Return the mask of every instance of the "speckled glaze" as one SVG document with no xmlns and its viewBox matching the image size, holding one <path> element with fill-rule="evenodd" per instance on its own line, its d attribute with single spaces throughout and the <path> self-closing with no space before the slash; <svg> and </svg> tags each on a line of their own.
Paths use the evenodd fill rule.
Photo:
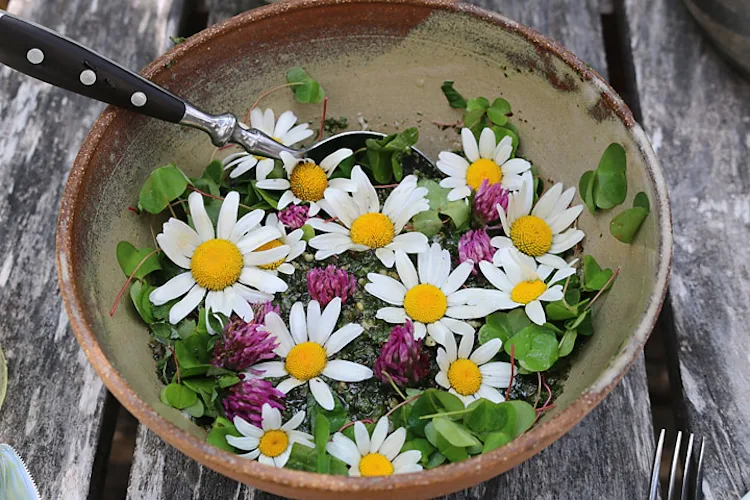
<svg viewBox="0 0 750 500">
<path fill-rule="evenodd" d="M 621 244 L 609 235 L 608 224 L 618 209 L 594 217 L 584 211 L 579 224 L 587 233 L 586 248 L 605 266 L 622 268 L 616 286 L 600 304 L 595 320 L 597 332 L 578 355 L 556 407 L 535 428 L 503 448 L 467 461 L 416 474 L 370 479 L 320 475 L 268 467 L 219 450 L 204 442 L 205 433 L 180 412 L 162 405 L 146 329 L 126 300 L 112 318 L 107 314 L 124 279 L 114 257 L 117 242 L 124 239 L 140 245 L 152 244 L 149 223 L 156 233 L 161 221 L 137 217 L 125 209 L 135 203 L 140 186 L 153 168 L 172 161 L 193 175 L 201 170 L 215 153 L 206 135 L 109 108 L 94 125 L 73 167 L 62 202 L 58 235 L 58 263 L 60 283 L 71 324 L 81 346 L 108 388 L 140 421 L 181 451 L 219 472 L 262 489 L 290 497 L 319 498 L 335 493 L 369 498 L 396 491 L 400 498 L 432 497 L 465 488 L 504 472 L 542 450 L 582 419 L 614 387 L 640 353 L 661 308 L 669 272 L 672 246 L 669 205 L 663 176 L 652 149 L 627 107 L 602 78 L 567 50 L 526 27 L 471 6 L 444 1 L 306 0 L 277 4 L 241 15 L 190 38 L 145 68 L 144 75 L 212 112 L 229 110 L 241 115 L 263 90 L 284 83 L 286 68 L 301 64 L 323 84 L 329 97 L 329 117 L 347 116 L 353 125 L 366 122 L 371 129 L 388 132 L 410 126 L 420 127 L 420 148 L 431 156 L 457 145 L 457 136 L 452 131 L 440 132 L 431 121 L 455 122 L 461 115 L 446 104 L 439 87 L 443 80 L 453 80 L 464 95 L 503 96 L 511 102 L 522 141 L 521 152 L 537 166 L 545 177 L 576 186 L 582 172 L 595 167 L 604 148 L 613 141 L 623 144 L 628 156 L 629 205 L 637 191 L 647 192 L 653 209 L 632 246 Z M 278 110 L 293 109 L 303 120 L 319 120 L 320 107 L 297 105 L 287 91 L 275 93 L 261 104 Z"/>
</svg>

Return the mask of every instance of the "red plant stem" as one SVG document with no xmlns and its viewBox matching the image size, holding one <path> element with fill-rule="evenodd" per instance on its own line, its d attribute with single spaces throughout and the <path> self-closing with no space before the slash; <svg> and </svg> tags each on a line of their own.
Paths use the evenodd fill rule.
<svg viewBox="0 0 750 500">
<path fill-rule="evenodd" d="M 145 262 L 148 259 L 153 255 L 160 251 L 159 249 L 155 249 L 144 257 L 138 264 L 128 278 L 123 286 L 120 290 L 112 307 L 110 311 L 111 318 L 115 313 L 119 303 L 124 293 L 128 286 L 132 281 L 136 273 Z"/>
<path fill-rule="evenodd" d="M 318 141 L 322 139 L 327 112 L 328 97 L 325 97 L 323 103 L 323 107 L 320 126 L 318 135 L 316 141 Z"/>
<path fill-rule="evenodd" d="M 209 193 L 207 193 L 198 189 L 193 186 L 188 186 L 188 190 L 189 189 L 209 198 L 215 199 L 223 201 L 226 198 L 219 196 L 212 195 Z M 249 210 L 253 210 L 251 209 L 253 208 L 246 205 L 240 203 L 239 206 L 243 207 Z"/>
<path fill-rule="evenodd" d="M 297 86 L 304 84 L 301 82 L 296 82 L 292 83 L 288 83 L 274 87 L 271 89 L 261 94 L 251 106 L 248 111 L 244 121 L 246 123 L 250 120 L 250 116 L 252 111 L 259 103 L 262 99 L 275 92 L 282 89 L 289 87 Z"/>
<path fill-rule="evenodd" d="M 505 398 L 506 401 L 509 400 L 511 391 L 513 385 L 514 377 L 514 362 L 515 344 L 512 344 L 511 347 L 510 358 L 511 370 L 510 381 L 506 391 Z"/>
<path fill-rule="evenodd" d="M 537 371 L 538 379 L 538 389 L 537 394 L 535 399 L 534 408 L 536 411 L 539 400 L 541 396 L 541 386 L 542 388 L 541 379 L 541 373 Z"/>
<path fill-rule="evenodd" d="M 127 209 L 132 212 L 136 214 L 136 215 L 140 215 L 140 213 L 138 209 L 134 207 L 130 206 L 128 206 Z"/>
<path fill-rule="evenodd" d="M 355 425 L 356 421 L 352 422 L 350 422 L 343 425 L 337 432 L 341 432 L 347 428 L 352 426 Z M 370 419 L 363 419 L 359 421 L 367 424 L 373 424 L 374 422 Z"/>
<path fill-rule="evenodd" d="M 543 376 L 542 378 L 542 382 L 544 386 L 544 387 L 548 392 L 548 397 L 542 408 L 544 408 L 549 404 L 551 400 L 553 395 L 551 389 L 547 383 L 546 384 L 546 380 Z"/>
<path fill-rule="evenodd" d="M 173 358 L 176 368 L 176 375 L 178 384 L 182 383 L 181 382 L 180 369 L 178 361 L 176 356 L 176 352 L 174 348 L 170 347 L 171 353 L 172 351 Z"/>
<path fill-rule="evenodd" d="M 234 144 L 227 144 L 223 146 L 217 148 L 218 151 L 224 150 L 232 147 L 236 147 L 236 145 Z"/>
<path fill-rule="evenodd" d="M 392 183 L 394 184 L 380 185 L 375 185 L 374 187 L 377 189 L 381 189 L 394 188 L 398 186 L 400 184 L 396 183 Z"/>
</svg>

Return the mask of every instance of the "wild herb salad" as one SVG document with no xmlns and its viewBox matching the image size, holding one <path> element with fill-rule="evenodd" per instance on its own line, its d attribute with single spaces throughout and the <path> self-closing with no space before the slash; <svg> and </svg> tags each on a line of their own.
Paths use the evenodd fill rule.
<svg viewBox="0 0 750 500">
<path fill-rule="evenodd" d="M 326 473 L 371 476 L 413 472 L 498 449 L 529 429 L 553 404 L 569 356 L 593 331 L 594 306 L 618 275 L 581 251 L 585 236 L 576 223 L 584 205 L 574 203 L 576 189 L 558 183 L 547 187 L 534 166 L 519 154 L 519 137 L 506 99 L 464 98 L 446 81 L 442 88 L 451 107 L 464 110 L 462 120 L 448 125 L 461 135 L 461 150 L 440 152 L 434 168 L 409 161 L 420 134 L 415 127 L 367 143 L 361 151 L 341 149 L 317 161 L 284 155 L 279 161 L 236 151 L 210 164 L 199 178 L 189 178 L 174 163 L 154 170 L 141 191 L 135 213 L 171 215 L 155 237 L 155 248 L 136 248 L 128 242 L 119 243 L 116 256 L 128 279 L 117 302 L 126 290 L 148 328 L 159 374 L 164 383 L 161 402 L 183 411 L 206 430 L 210 444 L 269 465 Z M 606 150 L 597 169 L 582 175 L 581 197 L 593 213 L 622 204 L 627 194 L 624 148 L 615 143 Z M 255 103 L 249 114 L 250 124 L 290 147 L 348 126 L 347 120 L 322 117 L 318 134 L 288 110 L 277 117 L 271 109 L 261 110 Z M 612 235 L 630 243 L 649 210 L 646 194 L 638 193 L 633 207 L 612 220 Z M 288 85 L 300 103 L 326 102 L 322 87 L 299 67 L 288 72 Z M 555 166 L 542 166 L 552 175 Z"/>
</svg>

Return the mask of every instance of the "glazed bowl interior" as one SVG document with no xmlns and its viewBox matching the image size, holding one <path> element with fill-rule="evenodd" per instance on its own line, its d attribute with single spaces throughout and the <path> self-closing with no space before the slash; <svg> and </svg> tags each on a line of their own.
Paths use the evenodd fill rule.
<svg viewBox="0 0 750 500">
<path fill-rule="evenodd" d="M 210 112 L 230 111 L 242 116 L 260 93 L 284 83 L 287 68 L 301 65 L 323 85 L 329 98 L 328 116 L 347 117 L 352 127 L 391 132 L 415 125 L 420 131 L 419 147 L 430 156 L 459 146 L 456 132 L 439 130 L 431 121 L 454 122 L 462 115 L 449 107 L 440 89 L 443 80 L 453 80 L 465 96 L 505 97 L 513 106 L 513 120 L 521 138 L 520 153 L 538 167 L 544 178 L 576 186 L 583 171 L 595 168 L 606 145 L 617 141 L 626 149 L 630 204 L 634 194 L 645 190 L 653 208 L 633 245 L 622 244 L 609 235 L 610 213 L 594 217 L 585 210 L 578 225 L 586 232 L 585 251 L 596 256 L 602 265 L 622 268 L 616 286 L 599 305 L 595 318 L 596 333 L 577 355 L 556 407 L 533 430 L 499 451 L 435 471 L 389 479 L 359 480 L 272 469 L 250 461 L 244 461 L 203 443 L 206 433 L 180 412 L 163 405 L 147 330 L 127 299 L 112 318 L 108 313 L 124 280 L 114 255 L 117 243 L 124 239 L 140 246 L 153 245 L 151 231 L 159 232 L 161 221 L 133 215 L 126 207 L 136 204 L 140 187 L 153 168 L 172 162 L 196 176 L 212 159 L 221 156 L 203 133 L 109 108 L 95 125 L 77 160 L 63 201 L 59 234 L 59 260 L 61 283 L 73 327 L 87 355 L 114 394 L 145 424 L 190 456 L 226 474 L 268 490 L 295 496 L 331 491 L 377 492 L 394 487 L 422 495 L 446 493 L 492 477 L 534 454 L 566 432 L 601 400 L 636 358 L 654 322 L 665 292 L 671 248 L 668 205 L 662 176 L 646 138 L 622 102 L 600 78 L 575 57 L 534 32 L 494 15 L 453 3 L 397 2 L 338 2 L 326 1 L 282 4 L 246 14 L 195 36 L 152 64 L 145 72 L 153 80 Z M 318 122 L 321 106 L 296 104 L 287 88 L 266 97 L 260 105 L 278 110 L 292 109 L 302 120 Z"/>
</svg>

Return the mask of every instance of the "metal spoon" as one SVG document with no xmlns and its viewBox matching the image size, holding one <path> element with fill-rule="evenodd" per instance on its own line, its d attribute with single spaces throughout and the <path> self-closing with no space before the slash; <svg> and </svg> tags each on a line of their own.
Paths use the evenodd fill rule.
<svg viewBox="0 0 750 500">
<path fill-rule="evenodd" d="M 28 22 L 0 10 L 0 62 L 27 75 L 90 98 L 162 120 L 199 129 L 209 134 L 214 145 L 220 147 L 230 143 L 238 144 L 252 154 L 278 159 L 284 150 L 296 157 L 309 157 L 318 162 L 329 153 L 344 146 L 354 150 L 364 147 L 366 139 L 383 137 L 383 134 L 364 131 L 347 132 L 335 135 L 306 148 L 292 149 L 280 143 L 257 129 L 249 128 L 230 113 L 215 115 L 208 114 L 150 81 L 85 47 L 44 27 Z M 430 159 L 415 149 L 414 159 L 431 164 Z"/>
</svg>

